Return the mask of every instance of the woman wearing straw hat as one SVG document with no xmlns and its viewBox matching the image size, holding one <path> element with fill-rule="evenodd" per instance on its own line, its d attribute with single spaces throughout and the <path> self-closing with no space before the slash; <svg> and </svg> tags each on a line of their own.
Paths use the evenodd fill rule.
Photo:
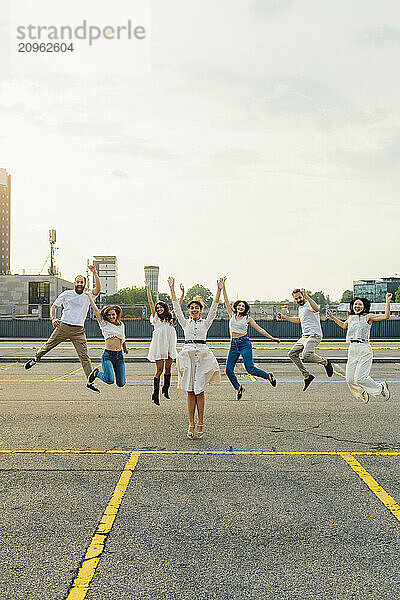
<svg viewBox="0 0 400 600">
<path fill-rule="evenodd" d="M 219 280 L 215 298 L 205 319 L 200 317 L 204 307 L 204 301 L 200 296 L 196 296 L 188 302 L 189 319 L 186 319 L 177 300 L 174 287 L 175 280 L 171 276 L 168 280 L 175 314 L 184 332 L 185 343 L 177 358 L 178 388 L 187 391 L 187 397 L 189 424 L 187 435 L 192 440 L 195 435 L 195 412 L 197 408 L 198 420 L 196 436 L 200 439 L 204 434 L 204 412 L 205 396 L 204 391 L 207 384 L 220 382 L 220 373 L 217 360 L 206 344 L 207 332 L 216 316 L 217 308 L 223 286 L 222 278 Z"/>
</svg>

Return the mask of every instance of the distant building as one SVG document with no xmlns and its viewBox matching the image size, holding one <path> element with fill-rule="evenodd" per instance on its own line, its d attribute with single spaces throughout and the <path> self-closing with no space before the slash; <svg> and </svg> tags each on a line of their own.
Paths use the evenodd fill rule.
<svg viewBox="0 0 400 600">
<path fill-rule="evenodd" d="M 353 283 L 353 288 L 354 296 L 362 297 L 366 298 L 375 303 L 385 302 L 387 292 L 394 294 L 400 288 L 400 277 L 396 276 L 392 277 L 386 277 L 378 279 L 367 279 L 355 281 Z"/>
<path fill-rule="evenodd" d="M 157 266 L 145 266 L 144 268 L 145 278 L 150 280 L 150 288 L 151 290 L 154 294 L 157 300 L 158 300 L 158 287 L 159 271 L 159 267 Z"/>
<path fill-rule="evenodd" d="M 10 209 L 11 187 L 11 177 L 4 168 L 0 168 L 0 213 L 1 217 L 0 224 L 0 274 L 10 274 Z"/>
<path fill-rule="evenodd" d="M 349 310 L 350 303 L 341 303 L 333 310 L 334 314 L 340 314 L 347 317 Z M 371 312 L 380 313 L 385 313 L 386 302 L 380 302 L 378 303 L 371 303 Z M 391 317 L 400 316 L 400 303 L 391 302 Z"/>
<path fill-rule="evenodd" d="M 104 256 L 96 255 L 93 262 L 99 275 L 101 286 L 101 295 L 110 295 L 115 294 L 118 290 L 118 262 L 116 256 Z"/>
<path fill-rule="evenodd" d="M 62 279 L 54 275 L 3 275 L 0 279 L 0 316 L 17 316 L 38 315 L 42 311 L 42 317 L 49 317 L 49 310 L 51 305 L 60 293 L 66 290 L 75 288 L 73 283 Z"/>
</svg>

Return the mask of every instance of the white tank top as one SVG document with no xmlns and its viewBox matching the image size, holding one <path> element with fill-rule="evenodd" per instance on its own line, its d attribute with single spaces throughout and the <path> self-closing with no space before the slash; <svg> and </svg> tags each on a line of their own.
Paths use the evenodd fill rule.
<svg viewBox="0 0 400 600">
<path fill-rule="evenodd" d="M 361 315 L 350 315 L 348 318 L 348 326 L 347 330 L 346 341 L 349 342 L 355 340 L 365 342 L 369 342 L 370 336 L 371 325 L 367 323 L 366 317 L 365 313 Z"/>
<path fill-rule="evenodd" d="M 248 326 L 247 317 L 243 317 L 239 320 L 237 320 L 235 315 L 234 313 L 229 322 L 229 327 L 231 335 L 232 333 L 245 335 L 247 334 Z"/>
</svg>

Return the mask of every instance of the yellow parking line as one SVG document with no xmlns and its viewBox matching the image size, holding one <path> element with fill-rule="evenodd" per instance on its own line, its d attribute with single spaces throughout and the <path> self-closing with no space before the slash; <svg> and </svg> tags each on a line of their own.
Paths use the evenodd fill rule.
<svg viewBox="0 0 400 600">
<path fill-rule="evenodd" d="M 375 452 L 367 451 L 291 451 L 249 450 L 134 450 L 108 450 L 100 449 L 96 450 L 72 449 L 75 445 L 67 449 L 7 449 L 0 450 L 0 454 L 64 454 L 66 453 L 84 455 L 112 454 L 121 455 L 140 455 L 144 454 L 155 455 L 220 455 L 277 456 L 339 456 L 343 457 L 366 456 L 400 456 L 400 451 L 379 451 Z"/>
<path fill-rule="evenodd" d="M 102 454 L 118 454 L 127 455 L 132 453 L 132 450 L 125 451 L 123 450 L 76 450 L 68 449 L 64 450 L 44 449 L 39 450 L 21 449 L 13 450 L 12 448 L 7 450 L 0 450 L 0 454 L 66 454 L 64 453 L 93 455 Z"/>
<path fill-rule="evenodd" d="M 54 378 L 49 381 L 56 381 L 64 379 L 75 373 L 76 373 L 82 370 L 83 368 L 82 366 L 62 376 Z"/>
<path fill-rule="evenodd" d="M 101 557 L 105 547 L 106 540 L 111 530 L 119 509 L 133 472 L 136 467 L 140 454 L 139 452 L 132 452 L 124 468 L 112 495 L 86 553 L 81 566 L 71 588 L 66 600 L 83 600 L 87 594 L 89 586 Z"/>
<path fill-rule="evenodd" d="M 15 365 L 20 363 L 16 362 L 12 362 L 14 363 L 7 364 L 0 367 L 0 369 L 3 369 L 10 366 Z"/>
<path fill-rule="evenodd" d="M 334 369 L 333 372 L 338 375 L 344 378 L 345 380 L 345 375 L 344 375 L 338 371 Z"/>
<path fill-rule="evenodd" d="M 351 454 L 345 452 L 340 454 L 341 456 L 370 489 L 393 515 L 396 519 L 400 521 L 400 506 L 395 501 L 379 484 Z"/>
<path fill-rule="evenodd" d="M 19 382 L 38 383 L 42 383 L 51 382 L 51 380 L 49 379 L 42 379 L 38 380 L 30 379 L 0 379 L 0 382 L 21 383 Z"/>
</svg>

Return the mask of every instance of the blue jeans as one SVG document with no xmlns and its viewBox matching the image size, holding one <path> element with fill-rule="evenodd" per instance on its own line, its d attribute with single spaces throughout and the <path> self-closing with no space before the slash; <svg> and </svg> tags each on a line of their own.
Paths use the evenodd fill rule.
<svg viewBox="0 0 400 600">
<path fill-rule="evenodd" d="M 259 369 L 254 365 L 252 351 L 252 345 L 249 337 L 246 335 L 239 338 L 232 338 L 226 364 L 226 374 L 236 390 L 239 389 L 240 385 L 234 372 L 234 368 L 238 360 L 240 355 L 242 356 L 245 368 L 249 374 L 269 380 L 269 373 Z"/>
<path fill-rule="evenodd" d="M 113 384 L 115 379 L 117 387 L 122 387 L 126 384 L 125 371 L 125 364 L 122 351 L 116 351 L 104 350 L 101 360 L 103 372 L 102 370 L 97 373 L 97 377 L 107 384 Z"/>
</svg>

